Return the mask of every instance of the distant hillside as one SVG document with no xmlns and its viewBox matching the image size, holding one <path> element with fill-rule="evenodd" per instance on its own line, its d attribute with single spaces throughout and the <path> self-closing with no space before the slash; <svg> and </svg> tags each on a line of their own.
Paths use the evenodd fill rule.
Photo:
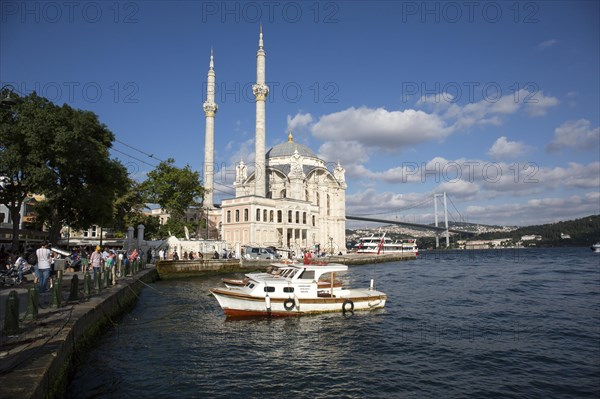
<svg viewBox="0 0 600 399">
<path fill-rule="evenodd" d="M 456 238 L 456 236 L 452 239 L 485 239 L 508 238 L 512 239 L 514 243 L 521 241 L 522 236 L 531 235 L 537 235 L 542 236 L 542 240 L 538 241 L 524 242 L 524 245 L 533 244 L 536 246 L 590 246 L 600 240 L 600 215 L 592 215 L 582 218 L 569 221 L 565 221 L 549 224 L 522 227 L 510 226 L 494 226 L 460 222 L 450 222 L 449 224 L 451 229 L 475 232 L 482 232 L 475 236 Z M 418 238 L 420 244 L 426 247 L 434 244 L 435 238 L 416 234 L 414 236 Z M 405 238 L 406 234 L 387 233 L 391 239 Z M 346 233 L 348 237 L 358 231 L 348 229 Z M 569 235 L 571 239 L 565 239 L 561 238 L 561 234 Z M 378 234 L 377 229 L 372 229 L 373 234 Z"/>
<path fill-rule="evenodd" d="M 488 239 L 510 237 L 515 242 L 519 241 L 523 235 L 538 235 L 542 236 L 542 241 L 536 241 L 536 246 L 587 246 L 600 241 L 600 215 L 592 215 L 582 218 L 569 221 L 565 221 L 549 224 L 521 227 L 510 232 L 498 232 L 481 234 L 477 237 L 484 239 Z M 561 239 L 561 233 L 570 235 L 571 239 Z"/>
</svg>

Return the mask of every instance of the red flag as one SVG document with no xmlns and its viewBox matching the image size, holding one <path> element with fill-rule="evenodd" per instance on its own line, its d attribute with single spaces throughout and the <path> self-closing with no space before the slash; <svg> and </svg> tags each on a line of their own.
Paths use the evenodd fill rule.
<svg viewBox="0 0 600 399">
<path fill-rule="evenodd" d="M 384 240 L 385 234 L 384 234 L 381 239 L 380 244 L 379 242 L 377 254 L 378 256 L 383 248 L 384 244 Z"/>
</svg>

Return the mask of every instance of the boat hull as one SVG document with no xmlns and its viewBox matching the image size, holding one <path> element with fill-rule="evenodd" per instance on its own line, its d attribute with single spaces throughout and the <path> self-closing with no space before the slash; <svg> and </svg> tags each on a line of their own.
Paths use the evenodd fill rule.
<svg viewBox="0 0 600 399">
<path fill-rule="evenodd" d="M 293 297 L 278 298 L 254 297 L 234 290 L 220 289 L 210 290 L 221 306 L 225 314 L 230 317 L 253 317 L 258 316 L 285 317 L 312 314 L 334 312 L 351 313 L 355 311 L 367 311 L 384 307 L 387 300 L 387 295 L 378 291 L 368 290 L 348 290 L 347 295 L 332 297 L 303 298 Z"/>
</svg>

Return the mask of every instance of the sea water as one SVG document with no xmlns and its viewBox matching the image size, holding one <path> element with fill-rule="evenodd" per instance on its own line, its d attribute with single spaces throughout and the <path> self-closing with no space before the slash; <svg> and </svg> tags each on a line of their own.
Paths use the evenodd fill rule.
<svg viewBox="0 0 600 399">
<path fill-rule="evenodd" d="M 221 276 L 174 281 L 160 281 L 144 288 L 134 309 L 98 340 L 96 347 L 84 357 L 68 387 L 68 396 L 72 398 L 282 398 L 331 398 L 594 397 L 600 397 L 600 256 L 585 248 L 562 249 L 515 249 L 480 251 L 426 252 L 411 261 L 351 267 L 342 280 L 351 287 L 367 287 L 373 278 L 377 289 L 389 294 L 385 309 L 345 316 L 340 313 L 278 319 L 229 320 L 223 314 L 216 300 L 209 295 L 209 288 L 221 285 Z"/>
</svg>

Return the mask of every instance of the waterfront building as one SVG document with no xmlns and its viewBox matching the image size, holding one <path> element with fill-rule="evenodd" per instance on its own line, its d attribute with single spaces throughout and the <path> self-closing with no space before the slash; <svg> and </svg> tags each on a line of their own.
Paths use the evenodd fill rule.
<svg viewBox="0 0 600 399">
<path fill-rule="evenodd" d="M 233 249 L 248 245 L 273 247 L 298 253 L 303 249 L 316 248 L 329 253 L 346 253 L 345 224 L 345 170 L 340 164 L 320 159 L 310 148 L 294 141 L 292 131 L 288 136 L 287 141 L 266 150 L 266 101 L 269 91 L 266 81 L 266 56 L 261 28 L 256 59 L 257 79 L 253 89 L 256 109 L 255 132 L 255 162 L 247 165 L 242 159 L 236 166 L 235 185 L 235 197 L 223 199 L 220 205 L 214 203 L 214 151 L 215 117 L 218 107 L 214 100 L 216 74 L 214 67 L 214 58 L 211 52 L 207 82 L 207 98 L 203 108 L 206 116 L 204 171 L 204 184 L 205 188 L 204 205 L 207 210 L 211 224 L 218 227 L 221 236 Z"/>
<path fill-rule="evenodd" d="M 521 241 L 531 241 L 535 240 L 538 241 L 542 240 L 542 236 L 540 235 L 525 235 L 521 237 Z"/>
</svg>

